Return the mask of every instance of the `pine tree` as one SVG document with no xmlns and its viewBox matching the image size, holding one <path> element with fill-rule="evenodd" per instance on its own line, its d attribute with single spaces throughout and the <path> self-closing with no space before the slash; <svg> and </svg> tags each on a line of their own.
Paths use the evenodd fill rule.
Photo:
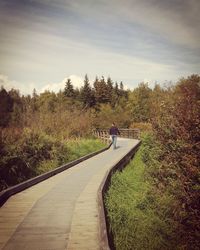
<svg viewBox="0 0 200 250">
<path fill-rule="evenodd" d="M 112 92 L 113 90 L 113 83 L 110 77 L 108 77 L 107 80 L 107 86 L 109 91 Z"/>
<path fill-rule="evenodd" d="M 0 91 L 0 127 L 4 127 L 8 126 L 10 120 L 11 114 L 11 113 L 13 110 L 13 101 L 12 99 L 5 89 L 2 87 Z"/>
<path fill-rule="evenodd" d="M 95 95 L 96 101 L 99 103 L 108 103 L 110 99 L 110 95 L 108 87 L 103 76 L 102 76 L 101 80 L 97 80 L 99 79 L 97 77 L 94 83 Z"/>
<path fill-rule="evenodd" d="M 87 74 L 85 76 L 84 85 L 81 89 L 81 95 L 80 93 L 81 97 L 81 101 L 83 102 L 84 107 L 92 107 L 95 103 L 95 101 L 94 94 L 90 85 L 89 80 Z"/>
<path fill-rule="evenodd" d="M 127 99 L 128 98 L 128 94 L 126 90 L 124 90 L 124 86 L 122 80 L 120 83 L 119 96 L 121 97 L 125 97 Z"/>
<path fill-rule="evenodd" d="M 110 77 L 108 77 L 107 82 L 107 86 L 109 97 L 109 102 L 113 108 L 115 105 L 115 98 L 116 100 L 115 96 L 113 82 Z"/>
<path fill-rule="evenodd" d="M 120 83 L 120 90 L 123 91 L 124 91 L 124 88 L 122 80 Z"/>
<path fill-rule="evenodd" d="M 70 79 L 67 79 L 67 81 L 64 89 L 64 93 L 66 97 L 73 98 L 75 97 L 74 87 L 73 86 Z"/>
<path fill-rule="evenodd" d="M 36 112 L 38 109 L 37 101 L 39 97 L 37 93 L 35 88 L 34 87 L 32 96 L 31 101 L 31 112 Z"/>
<path fill-rule="evenodd" d="M 22 122 L 23 124 L 23 107 L 24 109 L 23 105 L 22 98 L 21 98 L 19 90 L 12 89 L 8 92 L 13 101 L 13 109 L 11 117 L 11 125 L 14 126 L 19 127 L 23 125 Z"/>
<path fill-rule="evenodd" d="M 119 96 L 119 87 L 117 82 L 115 82 L 115 84 L 114 91 L 117 96 Z"/>
<path fill-rule="evenodd" d="M 115 106 L 117 106 L 115 105 L 119 102 L 120 92 L 119 94 L 120 91 L 118 85 L 117 81 L 116 83 L 115 81 L 115 85 L 113 89 L 112 100 L 111 104 L 113 108 Z"/>
</svg>

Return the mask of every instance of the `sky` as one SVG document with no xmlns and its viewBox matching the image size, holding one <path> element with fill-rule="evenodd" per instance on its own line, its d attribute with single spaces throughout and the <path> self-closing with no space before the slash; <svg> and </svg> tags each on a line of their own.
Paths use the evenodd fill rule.
<svg viewBox="0 0 200 250">
<path fill-rule="evenodd" d="M 31 94 L 34 88 L 39 92 L 47 90 L 56 92 L 64 88 L 66 79 L 70 78 L 75 87 L 82 87 L 85 74 L 89 77 L 91 85 L 96 76 L 106 78 L 110 76 L 113 81 L 122 81 L 127 88 L 134 89 L 141 82 L 147 82 L 151 88 L 156 82 L 162 84 L 170 81 L 175 82 L 182 77 L 186 77 L 192 74 L 200 74 L 200 0 L 194 0 L 64 0 L 0 0 L 0 87 L 19 89 L 22 94 Z"/>
</svg>

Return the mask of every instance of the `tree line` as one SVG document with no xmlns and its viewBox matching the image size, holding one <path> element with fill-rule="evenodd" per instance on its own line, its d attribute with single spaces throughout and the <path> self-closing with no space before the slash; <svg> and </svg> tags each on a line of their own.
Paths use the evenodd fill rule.
<svg viewBox="0 0 200 250">
<path fill-rule="evenodd" d="M 82 88 L 75 88 L 70 79 L 68 79 L 64 89 L 59 91 L 57 94 L 48 90 L 38 95 L 35 89 L 31 95 L 21 95 L 19 90 L 13 89 L 6 91 L 2 85 L 0 92 L 0 128 L 13 127 L 31 127 L 35 124 L 41 125 L 43 130 L 41 117 L 48 117 L 45 124 L 53 125 L 56 118 L 56 123 L 63 122 L 63 119 L 57 119 L 56 113 L 59 113 L 60 116 L 64 115 L 66 117 L 73 115 L 75 119 L 81 115 L 90 116 L 90 127 L 108 127 L 115 120 L 118 125 L 124 127 L 128 127 L 134 122 L 148 122 L 154 114 L 151 107 L 156 105 L 161 97 L 167 90 L 156 84 L 153 90 L 148 86 L 148 83 L 141 83 L 132 91 L 128 89 L 125 91 L 123 82 L 118 83 L 114 83 L 109 76 L 106 80 L 103 76 L 100 78 L 96 77 L 95 81 L 91 84 L 87 75 L 86 74 Z M 65 120 L 66 131 L 67 129 L 67 124 L 71 122 Z M 57 126 L 57 132 L 59 129 Z"/>
<path fill-rule="evenodd" d="M 84 83 L 83 87 L 74 89 L 73 84 L 72 84 L 70 79 L 67 80 L 66 85 L 64 91 L 65 96 L 68 97 L 76 99 L 82 102 L 83 106 L 87 108 L 96 106 L 96 105 L 104 103 L 109 103 L 113 107 L 116 105 L 121 97 L 126 97 L 127 99 L 127 91 L 124 90 L 124 86 L 122 82 L 121 81 L 119 85 L 116 81 L 115 85 L 109 76 L 106 81 L 103 75 L 101 79 L 96 78 L 94 82 L 92 87 L 89 81 L 89 79 L 87 75 L 85 75 Z"/>
</svg>

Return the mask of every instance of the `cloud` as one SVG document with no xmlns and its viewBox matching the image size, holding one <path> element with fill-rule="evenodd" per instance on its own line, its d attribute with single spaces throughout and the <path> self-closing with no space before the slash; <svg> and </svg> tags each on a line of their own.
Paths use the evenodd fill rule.
<svg viewBox="0 0 200 250">
<path fill-rule="evenodd" d="M 44 32 L 48 32 L 55 33 L 62 36 L 67 34 L 68 37 L 78 37 L 82 39 L 92 39 L 92 42 L 98 41 L 107 40 L 111 39 L 114 31 L 121 31 L 123 37 L 125 31 L 129 31 L 127 35 L 135 37 L 135 28 L 137 24 L 141 25 L 139 29 L 146 29 L 146 32 L 154 32 L 169 41 L 191 48 L 200 48 L 200 35 L 199 31 L 200 17 L 199 13 L 200 5 L 199 0 L 177 0 L 173 1 L 157 0 L 127 0 L 124 2 L 120 0 L 103 0 L 99 1 L 85 0 L 86 1 L 78 0 L 73 1 L 67 0 L 60 0 L 56 1 L 50 0 L 34 0 L 25 5 L 22 3 L 17 3 L 13 0 L 10 3 L 15 3 L 14 7 L 18 10 L 17 14 L 11 12 L 10 7 L 6 13 L 4 8 L 2 11 L 2 30 L 5 31 L 5 27 L 10 26 L 11 31 L 15 27 L 21 27 L 28 30 L 33 29 L 40 29 Z M 120 37 L 119 32 L 117 37 Z"/>
<path fill-rule="evenodd" d="M 68 22 L 76 28 L 81 25 L 81 27 L 86 26 L 94 27 L 98 25 L 98 32 L 104 31 L 110 27 L 114 30 L 120 26 L 126 30 L 127 26 L 131 25 L 134 30 L 134 24 L 139 24 L 162 36 L 167 40 L 190 48 L 200 48 L 200 33 L 198 32 L 200 23 L 200 17 L 199 13 L 200 5 L 200 0 L 176 0 L 172 1 L 160 0 L 128 0 L 124 1 L 118 0 L 109 0 L 111 1 L 103 0 L 99 1 L 85 0 L 83 5 L 83 0 L 78 0 L 72 1 L 68 0 L 48 1 L 36 0 L 34 1 L 45 6 L 50 6 L 58 11 L 63 10 L 68 14 Z"/>
<path fill-rule="evenodd" d="M 10 90 L 12 88 L 17 87 L 15 86 L 19 84 L 15 81 L 10 81 L 8 78 L 8 76 L 0 74 L 0 86 L 4 87 L 6 90 Z"/>
<path fill-rule="evenodd" d="M 200 3 L 198 0 L 188 1 L 183 0 L 181 1 L 150 0 L 149 1 L 143 0 L 128 0 L 122 3 L 122 0 L 110 0 L 109 2 L 110 6 L 115 6 L 114 10 L 116 16 L 126 24 L 133 25 L 137 23 L 141 25 L 149 31 L 154 32 L 158 34 L 166 40 L 170 41 L 176 44 L 185 46 L 189 48 L 200 48 L 200 33 L 197 31 L 199 30 L 200 18 L 198 12 L 200 8 Z"/>
<path fill-rule="evenodd" d="M 50 91 L 52 91 L 56 93 L 64 89 L 67 79 L 71 79 L 72 85 L 73 83 L 74 88 L 83 86 L 83 78 L 80 77 L 76 75 L 70 75 L 69 77 L 65 77 L 61 82 L 55 83 L 50 83 L 46 84 L 41 88 L 37 88 L 37 85 L 33 83 L 28 83 L 24 84 L 14 80 L 10 80 L 7 75 L 0 74 L 0 88 L 1 86 L 3 87 L 8 91 L 12 89 L 16 89 L 20 91 L 20 93 L 25 94 L 31 94 L 33 91 L 35 88 L 38 93 L 41 93 L 47 90 Z"/>
<path fill-rule="evenodd" d="M 47 84 L 43 87 L 42 88 L 40 92 L 43 92 L 47 90 L 50 91 L 56 92 L 56 93 L 65 88 L 65 85 L 67 81 L 67 79 L 70 79 L 75 89 L 76 87 L 79 88 L 83 85 L 83 79 L 80 77 L 75 75 L 71 75 L 68 77 L 64 78 L 61 82 L 55 83 L 51 83 Z"/>
<path fill-rule="evenodd" d="M 139 82 L 146 78 L 153 82 L 157 80 L 174 80 L 181 76 L 199 72 L 199 59 L 200 35 L 199 31 L 200 17 L 198 13 L 200 0 L 176 0 L 172 1 L 156 0 L 128 0 L 124 1 L 118 0 L 101 0 L 97 1 L 89 0 L 73 0 L 31 0 L 26 3 L 14 0 L 0 0 L 0 38 L 0 68 L 2 73 L 17 81 L 11 81 L 7 78 L 7 83 L 13 84 L 26 93 L 32 93 L 33 88 L 40 91 L 47 89 L 56 92 L 64 88 L 66 79 L 74 74 L 73 84 L 79 87 L 83 80 L 80 76 L 89 75 L 89 79 L 95 79 L 95 75 L 107 77 L 109 74 L 114 81 L 122 82 L 133 88 Z M 5 6 L 1 6 L 1 2 L 5 2 Z M 29 83 L 31 80 L 34 84 Z"/>
<path fill-rule="evenodd" d="M 10 80 L 7 75 L 0 74 L 0 86 L 4 87 L 7 91 L 12 90 L 10 89 L 15 89 L 20 91 L 21 94 L 28 94 L 32 93 L 33 89 L 35 88 L 35 84 L 33 83 L 28 83 L 24 84 L 14 80 Z"/>
</svg>

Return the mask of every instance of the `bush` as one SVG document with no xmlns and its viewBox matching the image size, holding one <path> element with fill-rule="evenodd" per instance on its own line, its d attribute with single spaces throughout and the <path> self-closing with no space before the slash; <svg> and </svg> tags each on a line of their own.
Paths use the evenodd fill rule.
<svg viewBox="0 0 200 250">
<path fill-rule="evenodd" d="M 130 128 L 135 129 L 140 129 L 140 130 L 142 133 L 147 132 L 151 132 L 152 130 L 152 125 L 151 123 L 143 122 L 135 122 L 131 124 L 130 127 Z"/>
<path fill-rule="evenodd" d="M 85 139 L 62 141 L 53 137 L 40 132 L 35 132 L 29 129 L 20 130 L 7 129 L 2 131 L 2 139 L 0 142 L 0 177 L 1 175 L 0 184 L 0 191 L 6 188 L 48 171 L 60 166 L 63 164 L 76 159 L 84 155 L 98 150 L 106 146 L 98 140 L 90 139 Z"/>
<path fill-rule="evenodd" d="M 200 244 L 199 240 L 200 228 L 199 224 L 200 218 L 200 192 L 199 194 L 200 180 L 199 176 L 200 148 L 199 138 L 200 130 L 200 114 L 199 110 L 200 96 L 200 76 L 196 75 L 192 75 L 186 79 L 181 79 L 178 83 L 171 91 L 169 96 L 163 100 L 162 106 L 158 115 L 153 124 L 154 133 L 157 141 L 162 145 L 162 160 L 160 170 L 160 172 L 156 171 L 157 175 L 162 177 L 159 180 L 162 184 L 164 188 L 169 187 L 171 191 L 176 197 L 179 205 L 176 207 L 176 211 L 173 216 L 179 221 L 179 233 L 182 234 L 182 242 L 179 243 L 187 249 L 196 249 Z"/>
</svg>

